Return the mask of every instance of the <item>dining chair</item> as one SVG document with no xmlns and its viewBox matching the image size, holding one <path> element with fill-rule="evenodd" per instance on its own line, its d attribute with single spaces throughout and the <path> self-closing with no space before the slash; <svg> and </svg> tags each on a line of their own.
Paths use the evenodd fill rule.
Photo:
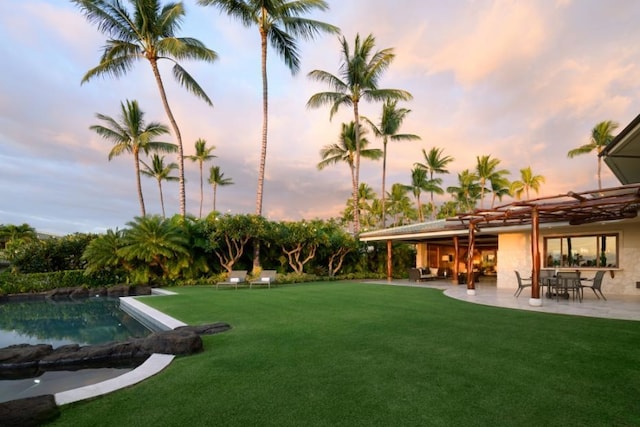
<svg viewBox="0 0 640 427">
<path fill-rule="evenodd" d="M 514 271 L 516 275 L 518 284 L 518 288 L 514 294 L 514 296 L 518 297 L 524 288 L 533 286 L 532 285 L 532 278 L 521 278 L 521 277 L 518 271 Z"/>
<path fill-rule="evenodd" d="M 601 289 L 602 283 L 603 278 L 606 272 L 601 270 L 602 271 L 597 271 L 595 277 L 591 279 L 585 278 L 581 279 L 580 286 L 580 292 L 582 297 L 584 288 L 591 288 L 594 293 L 599 300 L 600 298 L 598 291 L 603 298 L 606 302 L 606 298 L 603 294 Z M 592 283 L 589 285 L 581 283 L 584 281 Z"/>
</svg>

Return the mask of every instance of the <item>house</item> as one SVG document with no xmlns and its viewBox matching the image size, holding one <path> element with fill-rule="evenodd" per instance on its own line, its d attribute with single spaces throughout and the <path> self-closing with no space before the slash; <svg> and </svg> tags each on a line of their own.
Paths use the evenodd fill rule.
<svg viewBox="0 0 640 427">
<path fill-rule="evenodd" d="M 404 242 L 416 244 L 416 266 L 450 268 L 454 279 L 469 271 L 478 270 L 487 275 L 495 275 L 497 288 L 515 289 L 515 270 L 534 279 L 529 302 L 533 305 L 541 305 L 540 289 L 537 282 L 541 269 L 580 271 L 585 277 L 591 277 L 599 270 L 606 270 L 605 289 L 608 294 L 629 295 L 640 295 L 640 220 L 637 215 L 640 208 L 640 114 L 611 143 L 600 155 L 624 185 L 617 187 L 580 192 L 571 192 L 554 196 L 515 202 L 495 208 L 465 213 L 447 219 L 362 233 L 359 239 L 363 241 L 386 241 L 388 249 L 393 242 Z M 471 275 L 466 274 L 467 294 L 475 295 L 475 286 Z M 390 275 L 390 264 L 387 268 Z"/>
</svg>

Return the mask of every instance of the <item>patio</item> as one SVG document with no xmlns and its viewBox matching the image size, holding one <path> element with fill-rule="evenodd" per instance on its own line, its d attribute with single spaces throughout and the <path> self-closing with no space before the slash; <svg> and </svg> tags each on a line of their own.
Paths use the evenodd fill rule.
<svg viewBox="0 0 640 427">
<path fill-rule="evenodd" d="M 445 295 L 456 299 L 472 303 L 507 308 L 558 314 L 626 320 L 640 321 L 640 297 L 634 296 L 608 295 L 604 289 L 607 300 L 598 300 L 589 289 L 585 292 L 582 302 L 563 299 L 559 301 L 547 298 L 542 298 L 542 306 L 536 307 L 529 305 L 530 288 L 524 291 L 518 298 L 513 295 L 517 286 L 514 279 L 513 289 L 498 289 L 493 280 L 482 280 L 476 284 L 476 295 L 472 296 L 468 295 L 466 286 L 453 284 L 449 281 L 411 282 L 405 280 L 383 281 L 370 281 L 369 283 L 385 284 L 399 286 L 434 288 L 443 290 Z"/>
</svg>

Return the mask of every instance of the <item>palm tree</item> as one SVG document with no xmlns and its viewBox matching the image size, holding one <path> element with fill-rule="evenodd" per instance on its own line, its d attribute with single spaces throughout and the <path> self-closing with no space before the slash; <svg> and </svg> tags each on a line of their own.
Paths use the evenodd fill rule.
<svg viewBox="0 0 640 427">
<path fill-rule="evenodd" d="M 524 192 L 528 201 L 529 197 L 529 189 L 535 190 L 536 194 L 540 191 L 541 184 L 545 182 L 545 177 L 541 175 L 534 175 L 530 167 L 525 167 L 527 168 L 520 169 L 521 179 L 511 183 L 510 192 L 519 200 L 522 196 Z"/>
<path fill-rule="evenodd" d="M 599 191 L 602 187 L 601 180 L 601 159 L 600 154 L 605 147 L 612 141 L 614 137 L 612 134 L 620 125 L 616 122 L 609 120 L 598 123 L 592 130 L 591 133 L 590 142 L 577 148 L 570 150 L 567 154 L 570 159 L 578 155 L 589 153 L 595 150 L 597 158 L 597 165 L 598 187 Z"/>
<path fill-rule="evenodd" d="M 312 96 L 307 103 L 308 108 L 317 108 L 324 105 L 331 105 L 330 114 L 330 120 L 341 106 L 353 107 L 355 130 L 355 148 L 354 171 L 355 184 L 353 189 L 354 217 L 354 234 L 358 235 L 360 226 L 357 205 L 357 192 L 359 180 L 361 150 L 359 133 L 360 127 L 359 102 L 363 101 L 408 100 L 412 98 L 409 92 L 397 89 L 379 89 L 378 84 L 383 72 L 388 68 L 395 56 L 393 49 L 389 48 L 374 52 L 375 38 L 371 34 L 362 42 L 358 33 L 355 39 L 354 47 L 352 53 L 344 35 L 340 40 L 342 56 L 339 71 L 339 77 L 322 70 L 313 70 L 308 75 L 311 79 L 325 83 L 330 87 L 331 91 L 318 93 Z"/>
<path fill-rule="evenodd" d="M 225 186 L 234 184 L 231 178 L 225 178 L 223 173 L 220 170 L 220 166 L 212 166 L 209 170 L 210 174 L 209 175 L 208 183 L 212 185 L 213 193 L 213 212 L 216 208 L 217 186 Z"/>
<path fill-rule="evenodd" d="M 367 118 L 363 117 L 364 120 L 369 123 L 375 135 L 383 139 L 383 161 L 381 201 L 382 205 L 382 210 L 385 211 L 385 193 L 387 146 L 389 140 L 394 141 L 419 140 L 421 139 L 418 135 L 410 134 L 399 134 L 399 129 L 406 116 L 412 111 L 405 108 L 397 108 L 397 100 L 391 100 L 387 99 L 384 103 L 379 125 L 377 126 Z M 385 216 L 382 217 L 382 227 L 385 228 Z"/>
<path fill-rule="evenodd" d="M 415 218 L 416 214 L 410 199 L 407 195 L 408 190 L 408 186 L 398 183 L 392 185 L 391 190 L 388 194 L 389 200 L 389 212 L 393 218 L 393 222 L 392 226 L 397 226 L 404 225 L 406 219 L 411 220 Z"/>
<path fill-rule="evenodd" d="M 501 201 L 503 197 L 511 194 L 511 190 L 510 188 L 511 184 L 507 178 L 501 176 L 491 179 L 491 185 L 492 199 L 491 208 L 493 208 L 495 204 L 496 198 Z"/>
<path fill-rule="evenodd" d="M 206 147 L 206 141 L 200 137 L 195 143 L 195 155 L 188 156 L 189 159 L 199 164 L 200 180 L 200 201 L 199 218 L 202 218 L 203 196 L 204 198 L 203 187 L 203 163 L 216 157 L 218 157 L 210 153 L 217 147 L 214 146 Z"/>
<path fill-rule="evenodd" d="M 429 191 L 430 188 L 426 170 L 418 167 L 414 167 L 411 171 L 411 185 L 407 187 L 409 188 L 416 199 L 418 213 L 418 217 L 420 222 L 424 222 L 424 218 L 423 209 L 420 197 L 423 191 Z"/>
<path fill-rule="evenodd" d="M 133 14 L 124 6 L 121 0 L 70 0 L 79 7 L 89 22 L 96 24 L 100 32 L 104 33 L 108 38 L 99 64 L 87 72 L 82 79 L 84 83 L 98 76 L 109 75 L 118 78 L 125 75 L 133 66 L 135 61 L 145 59 L 149 61 L 160 95 L 164 108 L 172 127 L 178 148 L 180 214 L 184 217 L 186 212 L 183 146 L 181 134 L 168 102 L 164 85 L 158 66 L 158 60 L 165 59 L 174 62 L 173 75 L 182 86 L 212 106 L 212 102 L 203 90 L 193 78 L 177 61 L 185 59 L 196 59 L 214 63 L 218 55 L 198 40 L 190 37 L 176 37 L 175 32 L 179 29 L 185 13 L 184 4 L 180 2 L 161 5 L 160 0 L 128 0 L 133 9 Z"/>
<path fill-rule="evenodd" d="M 172 162 L 167 165 L 164 164 L 164 156 L 160 156 L 155 153 L 152 157 L 152 162 L 151 166 L 142 161 L 141 162 L 145 168 L 140 172 L 144 175 L 151 177 L 156 178 L 159 190 L 162 213 L 163 218 L 166 218 L 163 196 L 162 185 L 162 181 L 178 181 L 179 177 L 171 176 L 171 171 L 178 169 L 178 163 Z"/>
<path fill-rule="evenodd" d="M 428 190 L 430 194 L 430 202 L 432 215 L 432 219 L 435 219 L 435 212 L 434 193 L 439 195 L 444 194 L 444 190 L 439 186 L 442 184 L 442 180 L 438 178 L 434 178 L 434 174 L 448 174 L 449 172 L 446 167 L 446 166 L 455 159 L 450 156 L 443 156 L 444 149 L 434 147 L 427 153 L 423 148 L 422 151 L 425 163 L 415 163 L 414 165 L 427 171 L 429 174 L 430 189 Z"/>
<path fill-rule="evenodd" d="M 256 215 L 262 215 L 263 189 L 267 148 L 268 108 L 267 49 L 268 41 L 294 76 L 299 70 L 301 62 L 296 38 L 310 41 L 322 32 L 329 33 L 338 33 L 339 29 L 332 25 L 322 22 L 305 18 L 301 16 L 316 10 L 324 11 L 328 9 L 328 3 L 323 0 L 272 1 L 262 0 L 198 0 L 198 4 L 205 6 L 214 6 L 231 17 L 240 21 L 247 27 L 256 26 L 259 32 L 261 43 L 261 57 L 263 116 L 261 151 L 258 179 L 258 185 L 256 199 Z"/>
<path fill-rule="evenodd" d="M 453 195 L 457 203 L 459 210 L 465 212 L 471 211 L 475 208 L 477 201 L 480 197 L 480 191 L 479 177 L 477 174 L 467 169 L 458 174 L 458 186 L 453 186 L 447 187 L 447 192 Z"/>
<path fill-rule="evenodd" d="M 496 170 L 501 161 L 495 158 L 491 159 L 491 155 L 484 155 L 477 158 L 476 172 L 479 178 L 480 188 L 480 207 L 483 208 L 484 198 L 487 182 L 492 182 L 495 180 L 499 180 L 509 173 L 509 171 L 504 169 L 500 170 Z"/>
<path fill-rule="evenodd" d="M 320 171 L 327 166 L 343 162 L 347 163 L 350 169 L 352 184 L 352 193 L 355 199 L 353 215 L 354 219 L 354 229 L 356 226 L 356 218 L 359 218 L 359 204 L 358 189 L 359 185 L 357 180 L 356 165 L 357 149 L 360 149 L 360 156 L 370 159 L 375 160 L 379 159 L 383 154 L 380 149 L 366 149 L 369 142 L 364 136 L 366 132 L 364 129 L 356 130 L 355 122 L 351 121 L 349 124 L 343 123 L 339 141 L 340 142 L 324 146 L 320 151 L 322 161 L 316 166 Z M 360 138 L 359 143 L 355 143 L 358 137 Z"/>
<path fill-rule="evenodd" d="M 109 116 L 97 113 L 96 117 L 103 121 L 106 125 L 93 125 L 89 128 L 105 139 L 115 143 L 108 156 L 109 160 L 126 152 L 133 154 L 138 196 L 141 208 L 142 216 L 146 215 L 140 176 L 140 162 L 139 155 L 141 151 L 147 155 L 150 151 L 171 152 L 176 151 L 176 146 L 170 143 L 153 141 L 155 137 L 169 133 L 168 127 L 155 121 L 145 125 L 144 113 L 139 107 L 137 101 L 126 100 L 126 104 L 121 102 L 121 111 L 119 121 Z"/>
</svg>

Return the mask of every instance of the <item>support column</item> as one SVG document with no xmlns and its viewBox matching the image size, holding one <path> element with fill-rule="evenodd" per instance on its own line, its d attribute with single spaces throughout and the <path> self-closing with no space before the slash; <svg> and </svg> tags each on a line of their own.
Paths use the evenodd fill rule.
<svg viewBox="0 0 640 427">
<path fill-rule="evenodd" d="M 458 284 L 458 280 L 459 268 L 458 270 L 459 262 L 459 239 L 458 235 L 453 237 L 454 247 L 454 254 L 452 279 L 455 284 Z"/>
<path fill-rule="evenodd" d="M 532 223 L 531 236 L 532 273 L 531 275 L 532 279 L 531 296 L 529 301 L 529 305 L 534 306 L 542 306 L 542 300 L 540 297 L 539 275 L 540 269 L 539 234 L 539 213 L 537 207 L 533 206 L 531 214 Z"/>
<path fill-rule="evenodd" d="M 475 241 L 475 225 L 471 222 L 469 222 L 469 240 L 467 252 L 466 268 L 467 270 L 467 295 L 476 295 L 475 287 L 473 271 L 473 257 Z"/>
<path fill-rule="evenodd" d="M 392 280 L 392 242 L 391 240 L 387 240 L 387 280 L 390 281 Z"/>
</svg>

